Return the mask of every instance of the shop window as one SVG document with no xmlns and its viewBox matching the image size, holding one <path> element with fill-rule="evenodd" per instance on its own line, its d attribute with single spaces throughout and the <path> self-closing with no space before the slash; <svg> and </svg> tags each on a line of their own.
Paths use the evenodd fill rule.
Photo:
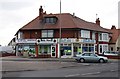
<svg viewBox="0 0 120 79">
<path fill-rule="evenodd" d="M 71 47 L 67 46 L 62 46 L 61 49 L 61 56 L 66 55 L 71 55 L 72 51 L 71 52 Z"/>
<path fill-rule="evenodd" d="M 30 55 L 35 54 L 35 46 L 34 45 L 30 45 L 29 48 L 29 53 Z"/>
<path fill-rule="evenodd" d="M 41 46 L 40 44 L 39 49 L 39 54 L 50 54 L 51 52 L 51 46 L 47 45 L 43 45 Z"/>
<path fill-rule="evenodd" d="M 94 44 L 83 44 L 82 50 L 84 51 L 82 52 L 94 52 Z"/>
</svg>

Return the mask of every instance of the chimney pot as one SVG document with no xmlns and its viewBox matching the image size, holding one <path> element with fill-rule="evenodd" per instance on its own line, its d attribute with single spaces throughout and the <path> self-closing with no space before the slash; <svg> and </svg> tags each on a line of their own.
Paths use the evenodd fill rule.
<svg viewBox="0 0 120 79">
<path fill-rule="evenodd" d="M 100 26 L 100 21 L 98 17 L 96 20 L 96 24 Z"/>
<path fill-rule="evenodd" d="M 43 10 L 42 6 L 40 6 L 39 13 L 39 19 L 42 19 L 43 17 Z"/>
<path fill-rule="evenodd" d="M 111 29 L 116 29 L 115 25 L 112 25 Z"/>
</svg>

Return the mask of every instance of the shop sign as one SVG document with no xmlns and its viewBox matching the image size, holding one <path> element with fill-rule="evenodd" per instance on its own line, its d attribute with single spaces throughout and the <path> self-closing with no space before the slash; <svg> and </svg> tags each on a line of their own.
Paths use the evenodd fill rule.
<svg viewBox="0 0 120 79">
<path fill-rule="evenodd" d="M 57 43 L 57 40 L 55 39 L 37 39 L 37 43 L 40 44 L 46 44 Z"/>
<path fill-rule="evenodd" d="M 72 41 L 72 39 L 66 39 L 68 38 L 64 39 L 61 39 L 61 43 L 71 43 Z"/>
<path fill-rule="evenodd" d="M 18 43 L 36 43 L 36 39 L 19 39 L 15 42 Z"/>
<path fill-rule="evenodd" d="M 87 39 L 83 39 L 83 42 L 86 43 L 95 43 L 95 40 Z"/>
</svg>

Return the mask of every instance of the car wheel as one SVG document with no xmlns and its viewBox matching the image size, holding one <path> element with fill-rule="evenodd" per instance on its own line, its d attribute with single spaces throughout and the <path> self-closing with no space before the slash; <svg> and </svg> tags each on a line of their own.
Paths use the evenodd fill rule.
<svg viewBox="0 0 120 79">
<path fill-rule="evenodd" d="M 100 64 L 101 63 L 104 63 L 105 62 L 104 59 L 99 59 Z"/>
<path fill-rule="evenodd" d="M 79 61 L 82 63 L 85 62 L 85 61 L 82 57 Z"/>
</svg>

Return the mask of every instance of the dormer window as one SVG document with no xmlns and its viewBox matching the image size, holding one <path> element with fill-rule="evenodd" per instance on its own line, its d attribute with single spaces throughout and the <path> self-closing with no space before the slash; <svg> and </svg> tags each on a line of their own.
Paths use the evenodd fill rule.
<svg viewBox="0 0 120 79">
<path fill-rule="evenodd" d="M 45 17 L 44 19 L 44 23 L 55 24 L 56 24 L 57 20 L 57 17 Z"/>
</svg>

